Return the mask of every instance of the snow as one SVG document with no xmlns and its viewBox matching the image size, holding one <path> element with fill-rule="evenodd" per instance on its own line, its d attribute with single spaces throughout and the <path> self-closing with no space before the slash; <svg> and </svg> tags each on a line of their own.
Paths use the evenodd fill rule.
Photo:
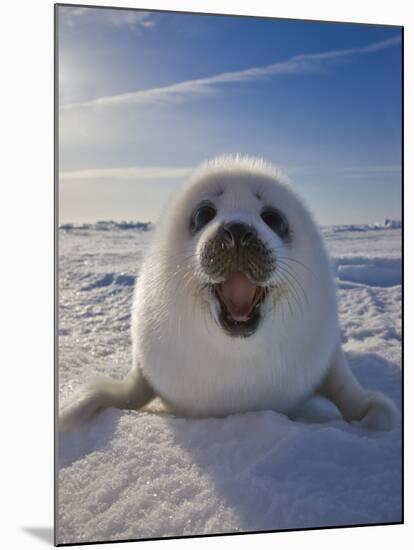
<svg viewBox="0 0 414 550">
<path fill-rule="evenodd" d="M 272 411 L 255 412 L 219 419 L 185 419 L 169 414 L 157 400 L 145 411 L 121 411 L 110 409 L 82 429 L 59 437 L 58 543 L 149 538 L 155 537 L 286 529 L 322 526 L 401 522 L 401 426 L 388 433 L 373 433 L 345 422 L 331 403 L 315 397 L 305 404 L 295 420 Z M 61 403 L 97 371 L 121 378 L 129 369 L 130 350 L 129 319 L 134 279 L 152 232 L 151 224 L 102 222 L 98 224 L 65 224 L 59 231 L 59 386 Z M 363 385 L 385 392 L 401 407 L 401 225 L 397 221 L 388 220 L 381 224 L 323 227 L 337 279 L 339 310 L 344 346 L 353 370 Z"/>
</svg>

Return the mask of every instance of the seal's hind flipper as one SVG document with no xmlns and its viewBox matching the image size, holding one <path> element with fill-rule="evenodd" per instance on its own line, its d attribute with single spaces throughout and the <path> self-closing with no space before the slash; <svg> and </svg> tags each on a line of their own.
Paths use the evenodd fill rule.
<svg viewBox="0 0 414 550">
<path fill-rule="evenodd" d="M 397 422 L 398 414 L 395 404 L 389 398 L 381 393 L 369 390 L 362 387 L 354 376 L 349 367 L 344 353 L 340 345 L 337 346 L 332 362 L 319 390 L 320 394 L 335 403 L 345 419 L 349 422 L 355 423 L 372 430 L 383 431 L 391 431 Z"/>
<path fill-rule="evenodd" d="M 143 375 L 141 369 L 133 369 L 124 380 L 117 380 L 102 376 L 98 378 L 92 383 L 82 388 L 64 405 L 59 416 L 59 432 L 65 432 L 70 431 L 93 419 L 100 411 L 109 407 L 113 407 L 123 409 L 139 409 L 149 402 L 155 397 L 155 393 Z"/>
</svg>

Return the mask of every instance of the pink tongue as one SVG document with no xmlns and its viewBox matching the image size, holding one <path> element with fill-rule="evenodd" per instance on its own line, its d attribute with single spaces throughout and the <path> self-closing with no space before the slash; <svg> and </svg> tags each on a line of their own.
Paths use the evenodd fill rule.
<svg viewBox="0 0 414 550">
<path fill-rule="evenodd" d="M 224 282 L 220 284 L 221 297 L 233 319 L 237 321 L 247 321 L 252 309 L 257 286 L 248 279 L 247 276 L 240 272 L 235 272 L 230 274 Z"/>
</svg>

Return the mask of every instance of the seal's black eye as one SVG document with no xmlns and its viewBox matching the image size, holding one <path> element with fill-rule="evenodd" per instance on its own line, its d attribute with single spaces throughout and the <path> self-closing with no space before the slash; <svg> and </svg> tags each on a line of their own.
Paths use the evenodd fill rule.
<svg viewBox="0 0 414 550">
<path fill-rule="evenodd" d="M 190 223 L 190 227 L 192 234 L 198 231 L 208 224 L 216 215 L 216 209 L 211 202 L 204 202 L 197 207 L 194 211 L 191 217 Z"/>
<path fill-rule="evenodd" d="M 289 234 L 289 227 L 287 222 L 283 215 L 279 211 L 275 209 L 270 207 L 266 207 L 261 214 L 261 218 L 279 237 L 284 239 L 288 238 Z"/>
</svg>

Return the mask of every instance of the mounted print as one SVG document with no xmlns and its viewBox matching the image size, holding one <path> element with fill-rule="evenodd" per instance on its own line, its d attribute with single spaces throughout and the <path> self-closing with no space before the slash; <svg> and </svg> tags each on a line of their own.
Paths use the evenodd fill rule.
<svg viewBox="0 0 414 550">
<path fill-rule="evenodd" d="M 56 187 L 57 303 L 55 537 L 58 545 L 402 523 L 401 385 L 402 331 L 402 81 L 403 28 L 395 26 L 156 11 L 58 4 L 55 8 L 56 51 Z"/>
</svg>

